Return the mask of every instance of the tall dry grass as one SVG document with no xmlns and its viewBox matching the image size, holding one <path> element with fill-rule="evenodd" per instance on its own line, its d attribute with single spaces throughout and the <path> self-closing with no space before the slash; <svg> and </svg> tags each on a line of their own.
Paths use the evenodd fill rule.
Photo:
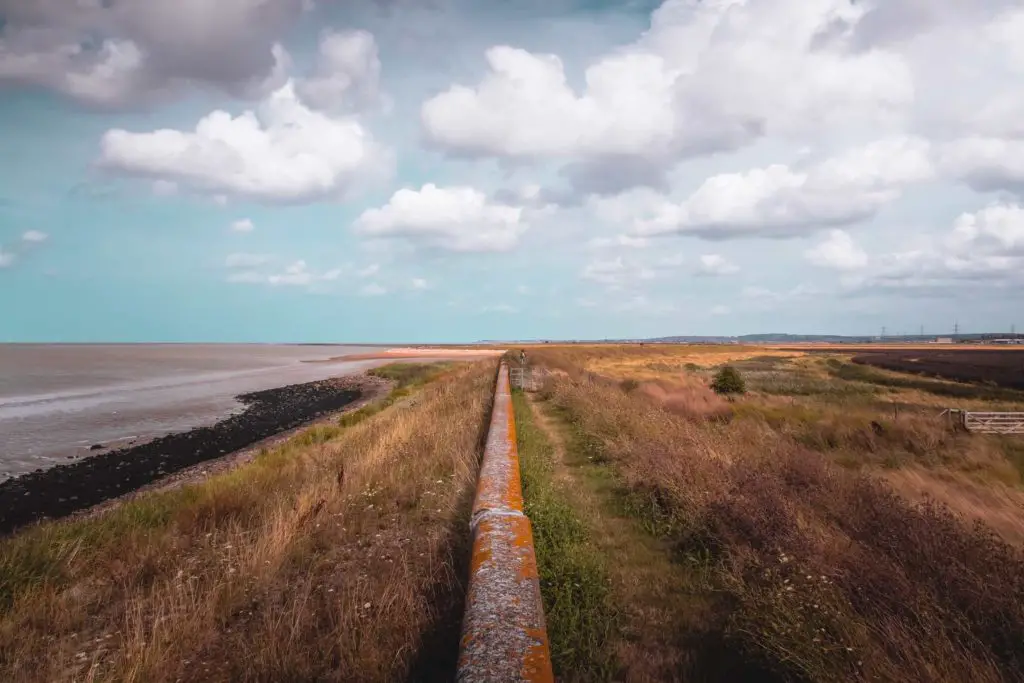
<svg viewBox="0 0 1024 683">
<path fill-rule="evenodd" d="M 1024 555 L 983 526 L 971 527 L 940 504 L 911 504 L 877 479 L 836 466 L 777 425 L 763 419 L 735 419 L 729 422 L 683 419 L 658 404 L 580 370 L 562 357 L 563 376 L 554 376 L 548 391 L 598 458 L 613 464 L 633 510 L 655 533 L 673 539 L 680 557 L 707 570 L 709 593 L 720 597 L 718 611 L 708 616 L 707 639 L 725 638 L 728 652 L 746 658 L 754 669 L 773 672 L 783 680 L 987 681 L 1024 680 Z"/>
<path fill-rule="evenodd" d="M 252 464 L 196 485 L 142 497 L 93 519 L 48 523 L 0 541 L 0 678 L 6 681 L 388 681 L 410 676 L 430 680 L 451 666 L 456 654 L 468 517 L 481 440 L 492 393 L 495 364 L 490 361 L 463 367 L 381 412 L 341 429 L 302 436 L 259 456 Z"/>
</svg>

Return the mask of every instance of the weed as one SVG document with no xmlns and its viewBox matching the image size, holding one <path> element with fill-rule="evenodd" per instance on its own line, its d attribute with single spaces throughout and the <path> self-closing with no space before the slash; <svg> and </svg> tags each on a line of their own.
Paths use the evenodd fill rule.
<svg viewBox="0 0 1024 683">
<path fill-rule="evenodd" d="M 516 392 L 513 397 L 526 513 L 533 527 L 546 620 L 556 674 L 566 679 L 586 681 L 610 679 L 615 666 L 608 649 L 608 642 L 615 629 L 615 613 L 610 600 L 607 573 L 603 561 L 590 541 L 588 531 L 567 498 L 553 479 L 553 447 L 542 431 L 534 425 L 529 405 L 522 393 Z"/>
</svg>

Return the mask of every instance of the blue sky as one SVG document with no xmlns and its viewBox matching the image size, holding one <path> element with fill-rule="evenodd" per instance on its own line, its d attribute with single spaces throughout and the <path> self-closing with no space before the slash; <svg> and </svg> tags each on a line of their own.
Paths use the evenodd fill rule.
<svg viewBox="0 0 1024 683">
<path fill-rule="evenodd" d="M 0 341 L 465 341 L 511 337 L 590 338 L 687 334 L 912 332 L 984 331 L 1024 327 L 1024 122 L 1024 9 L 1015 1 L 675 0 L 664 2 L 541 2 L 254 0 L 0 0 Z"/>
</svg>

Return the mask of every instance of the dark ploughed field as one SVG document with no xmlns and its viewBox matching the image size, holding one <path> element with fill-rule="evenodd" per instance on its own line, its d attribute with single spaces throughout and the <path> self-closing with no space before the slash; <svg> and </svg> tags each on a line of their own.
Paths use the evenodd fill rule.
<svg viewBox="0 0 1024 683">
<path fill-rule="evenodd" d="M 852 358 L 853 362 L 894 371 L 906 372 L 964 382 L 987 383 L 1006 388 L 1024 390 L 1024 351 L 1008 349 L 1004 350 L 909 349 L 905 350 L 890 350 L 862 353 Z"/>
<path fill-rule="evenodd" d="M 247 406 L 245 410 L 213 425 L 166 436 L 135 446 L 96 455 L 74 462 L 34 472 L 0 483 L 0 533 L 6 533 L 39 519 L 61 517 L 130 492 L 165 476 L 194 465 L 217 458 L 346 406 L 361 397 L 358 377 L 342 377 L 267 390 L 237 397 Z"/>
</svg>

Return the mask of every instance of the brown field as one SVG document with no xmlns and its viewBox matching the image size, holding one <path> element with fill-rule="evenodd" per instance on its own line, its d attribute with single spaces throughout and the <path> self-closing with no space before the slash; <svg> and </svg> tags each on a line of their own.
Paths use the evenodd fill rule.
<svg viewBox="0 0 1024 683">
<path fill-rule="evenodd" d="M 1024 408 L 1024 392 L 987 393 L 991 388 L 854 366 L 848 354 L 808 354 L 791 348 L 629 346 L 530 348 L 532 362 L 549 369 L 545 389 L 531 402 L 533 426 L 546 427 L 557 502 L 590 533 L 563 555 L 587 558 L 578 575 L 595 577 L 566 588 L 553 571 L 541 588 L 554 605 L 567 590 L 598 614 L 615 614 L 615 628 L 596 632 L 579 614 L 549 614 L 549 628 L 580 634 L 570 640 L 596 641 L 589 660 L 555 659 L 566 680 L 964 681 L 1024 680 L 1024 439 L 959 433 L 940 417 L 941 406 Z M 708 389 L 715 363 L 731 362 L 745 377 L 748 393 L 734 399 L 721 398 Z M 564 560 L 538 548 L 539 562 L 564 568 Z M 560 527 L 542 517 L 534 523 L 540 537 Z"/>
<path fill-rule="evenodd" d="M 862 353 L 855 356 L 853 362 L 891 370 L 967 382 L 987 383 L 1008 388 L 1024 390 L 1024 355 L 1007 350 L 999 350 L 990 348 L 983 350 L 974 349 L 966 350 L 891 350 L 882 352 Z"/>
</svg>

